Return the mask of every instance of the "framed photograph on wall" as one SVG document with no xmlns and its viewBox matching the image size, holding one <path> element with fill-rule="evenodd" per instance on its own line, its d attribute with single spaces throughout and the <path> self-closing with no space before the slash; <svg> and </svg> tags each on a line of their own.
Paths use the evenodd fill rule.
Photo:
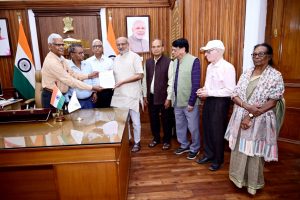
<svg viewBox="0 0 300 200">
<path fill-rule="evenodd" d="M 8 30 L 8 26 L 7 19 L 5 18 L 0 18 L 0 56 L 11 56 L 11 51 Z"/>
<path fill-rule="evenodd" d="M 127 34 L 129 45 L 130 50 L 137 53 L 149 52 L 150 42 L 150 16 L 145 15 L 147 16 L 126 16 L 126 22 Z"/>
</svg>

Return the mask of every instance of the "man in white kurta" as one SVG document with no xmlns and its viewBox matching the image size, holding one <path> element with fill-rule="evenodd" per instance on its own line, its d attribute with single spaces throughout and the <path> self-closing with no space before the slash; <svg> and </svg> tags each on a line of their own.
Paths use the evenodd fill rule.
<svg viewBox="0 0 300 200">
<path fill-rule="evenodd" d="M 119 55 L 114 59 L 113 69 L 116 83 L 111 103 L 111 107 L 125 108 L 129 108 L 130 116 L 132 121 L 134 133 L 134 145 L 131 152 L 136 152 L 140 150 L 140 144 L 141 128 L 139 108 L 139 102 L 142 97 L 142 93 L 141 80 L 143 77 L 143 70 L 141 58 L 140 59 L 139 55 L 129 50 L 129 46 L 127 38 L 121 37 L 116 40 L 117 47 L 119 51 Z M 129 127 L 129 129 L 129 139 L 131 136 Z"/>
</svg>

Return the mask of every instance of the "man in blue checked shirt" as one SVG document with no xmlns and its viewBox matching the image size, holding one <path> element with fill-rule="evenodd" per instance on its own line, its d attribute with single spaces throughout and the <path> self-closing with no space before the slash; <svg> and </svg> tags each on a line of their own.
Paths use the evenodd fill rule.
<svg viewBox="0 0 300 200">
<path fill-rule="evenodd" d="M 88 62 L 84 61 L 84 53 L 82 45 L 74 43 L 70 45 L 68 51 L 70 55 L 71 60 L 68 61 L 69 66 L 73 69 L 72 70 L 78 73 L 88 74 L 92 72 L 92 67 Z M 76 94 L 82 109 L 88 109 L 93 108 L 95 107 L 95 103 L 97 100 L 97 95 L 95 92 L 88 90 L 83 90 L 76 88 L 70 88 L 68 92 L 65 96 L 66 96 L 66 100 L 68 103 L 69 99 L 75 89 L 76 93 Z M 85 83 L 91 85 L 99 85 L 99 81 L 98 77 L 93 79 L 88 79 L 84 80 Z"/>
</svg>

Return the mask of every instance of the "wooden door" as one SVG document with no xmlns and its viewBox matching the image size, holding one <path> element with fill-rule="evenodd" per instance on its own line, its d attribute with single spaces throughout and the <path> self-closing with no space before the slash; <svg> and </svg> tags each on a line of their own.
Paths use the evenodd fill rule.
<svg viewBox="0 0 300 200">
<path fill-rule="evenodd" d="M 299 56 L 300 50 L 300 1 L 296 0 L 268 0 L 268 11 L 266 35 L 266 41 L 270 43 L 273 47 L 274 53 L 274 63 L 276 68 L 282 73 L 285 84 L 285 92 L 284 96 L 286 100 L 286 111 L 285 120 L 280 135 L 280 140 L 286 140 L 300 144 L 300 60 Z"/>
<path fill-rule="evenodd" d="M 101 34 L 100 19 L 99 10 L 63 10 L 54 11 L 52 10 L 34 10 L 36 20 L 38 37 L 40 46 L 40 53 L 42 62 L 49 51 L 48 46 L 47 37 L 52 33 L 56 33 L 60 34 L 64 38 L 72 38 L 80 40 L 84 48 L 85 56 L 88 57 L 92 55 L 91 46 L 92 41 L 97 38 L 101 40 Z M 64 19 L 69 16 L 72 20 L 72 24 L 73 30 L 64 33 L 64 26 L 65 28 Z"/>
</svg>

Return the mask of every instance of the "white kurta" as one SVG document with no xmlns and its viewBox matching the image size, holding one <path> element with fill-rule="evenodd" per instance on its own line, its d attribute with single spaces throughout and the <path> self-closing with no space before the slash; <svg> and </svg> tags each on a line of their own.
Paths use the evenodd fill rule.
<svg viewBox="0 0 300 200">
<path fill-rule="evenodd" d="M 124 84 L 114 90 L 114 94 L 112 98 L 111 105 L 112 107 L 127 108 L 131 109 L 139 113 L 139 102 L 142 97 L 142 92 L 141 81 L 139 80 L 134 82 Z M 128 78 L 138 73 L 143 73 L 143 68 L 141 59 L 139 55 L 131 51 L 130 51 L 122 55 L 119 54 L 114 61 L 113 69 L 116 83 L 120 81 Z"/>
</svg>

